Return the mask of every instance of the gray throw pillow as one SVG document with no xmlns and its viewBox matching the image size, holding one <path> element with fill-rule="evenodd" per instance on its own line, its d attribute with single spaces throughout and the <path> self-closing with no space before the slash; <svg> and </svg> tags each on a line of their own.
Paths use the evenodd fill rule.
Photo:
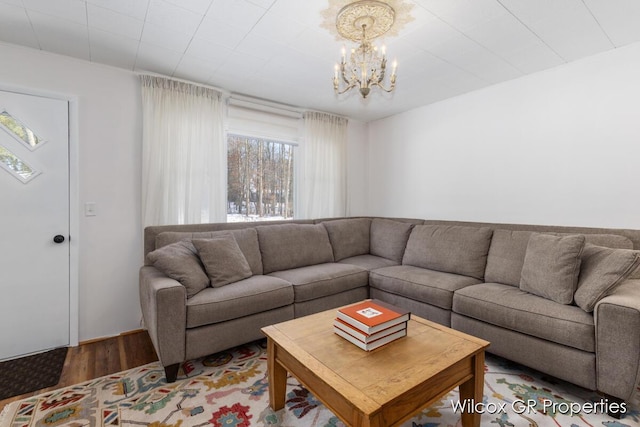
<svg viewBox="0 0 640 427">
<path fill-rule="evenodd" d="M 199 258 L 195 246 L 189 241 L 180 241 L 160 248 L 147 254 L 147 257 L 152 264 L 169 277 L 181 283 L 186 289 L 187 299 L 209 286 L 209 279 Z"/>
<path fill-rule="evenodd" d="M 233 236 L 229 234 L 211 239 L 193 239 L 193 244 L 197 248 L 199 256 L 204 266 L 210 281 L 212 287 L 220 287 L 252 276 L 252 272 L 250 267 L 238 244 Z"/>
<path fill-rule="evenodd" d="M 549 299 L 562 304 L 572 304 L 577 284 L 578 276 L 580 270 L 581 256 L 584 246 L 585 237 L 581 235 L 561 236 L 533 233 L 529 239 L 520 281 L 520 289 L 527 292 Z"/>
<path fill-rule="evenodd" d="M 640 262 L 640 252 L 635 250 L 613 249 L 594 245 L 586 244 L 582 256 L 582 261 L 577 290 L 575 294 L 575 303 L 585 311 L 592 312 L 597 302 L 602 298 L 610 293 L 637 269 Z"/>
</svg>

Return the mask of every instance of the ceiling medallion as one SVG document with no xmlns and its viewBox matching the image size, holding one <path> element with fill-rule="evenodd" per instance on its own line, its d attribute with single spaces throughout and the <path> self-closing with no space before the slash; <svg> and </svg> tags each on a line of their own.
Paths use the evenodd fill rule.
<svg viewBox="0 0 640 427">
<path fill-rule="evenodd" d="M 372 0 L 364 0 L 349 4 L 343 7 L 338 14 L 336 20 L 336 27 L 339 34 L 346 39 L 357 42 L 362 41 L 363 37 L 363 28 L 366 28 L 366 37 L 370 40 L 381 36 L 388 32 L 393 25 L 395 20 L 395 12 L 393 8 L 387 4 L 380 1 Z"/>
<path fill-rule="evenodd" d="M 347 61 L 346 48 L 342 48 L 342 55 L 340 63 L 335 65 L 333 81 L 334 90 L 337 95 L 343 94 L 357 87 L 363 98 L 367 98 L 372 88 L 377 87 L 386 92 L 391 92 L 395 89 L 397 64 L 394 60 L 392 71 L 386 84 L 385 83 L 387 60 L 384 46 L 380 49 L 372 44 L 371 41 L 388 33 L 393 27 L 396 20 L 396 12 L 392 6 L 381 1 L 373 0 L 360 0 L 346 5 L 338 11 L 335 21 L 335 27 L 339 35 L 345 39 L 359 43 L 358 47 L 352 49 Z"/>
<path fill-rule="evenodd" d="M 414 20 L 414 18 L 411 13 L 415 5 L 412 3 L 408 3 L 404 0 L 385 0 L 377 2 L 389 6 L 395 12 L 394 21 L 391 27 L 385 34 L 386 37 L 393 37 L 398 35 L 401 30 L 403 30 L 406 25 Z M 351 4 L 355 4 L 353 0 L 328 0 L 328 7 L 321 12 L 323 20 L 321 26 L 334 36 L 336 40 L 342 41 L 345 37 L 338 32 L 336 22 L 336 18 L 340 13 L 342 9 Z"/>
</svg>

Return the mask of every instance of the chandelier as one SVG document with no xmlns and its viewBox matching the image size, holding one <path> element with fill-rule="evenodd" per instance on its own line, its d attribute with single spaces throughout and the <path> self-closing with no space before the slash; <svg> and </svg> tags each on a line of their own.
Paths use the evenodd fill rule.
<svg viewBox="0 0 640 427">
<path fill-rule="evenodd" d="M 341 95 L 357 87 L 363 98 L 367 98 L 373 87 L 377 87 L 386 92 L 392 92 L 395 88 L 397 63 L 394 61 L 387 85 L 385 81 L 387 70 L 387 59 L 384 45 L 381 49 L 371 43 L 372 40 L 386 33 L 393 26 L 395 19 L 395 10 L 389 5 L 377 0 L 361 0 L 347 5 L 340 10 L 336 19 L 336 27 L 339 34 L 346 39 L 359 43 L 358 47 L 352 48 L 348 60 L 346 54 L 346 49 L 342 47 L 342 55 L 340 63 L 335 65 L 333 81 L 335 93 Z"/>
</svg>

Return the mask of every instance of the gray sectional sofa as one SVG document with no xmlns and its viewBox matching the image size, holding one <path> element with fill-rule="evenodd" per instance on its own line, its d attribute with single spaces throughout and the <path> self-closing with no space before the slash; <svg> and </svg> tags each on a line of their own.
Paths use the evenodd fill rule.
<svg viewBox="0 0 640 427">
<path fill-rule="evenodd" d="M 458 222 L 411 219 L 357 217 L 297 221 L 156 226 L 145 228 L 145 264 L 140 271 L 140 297 L 144 320 L 169 382 L 175 380 L 181 362 L 261 338 L 261 327 L 328 309 L 372 297 L 403 307 L 417 315 L 492 342 L 488 351 L 592 390 L 638 405 L 640 386 L 640 230 L 632 230 Z"/>
</svg>

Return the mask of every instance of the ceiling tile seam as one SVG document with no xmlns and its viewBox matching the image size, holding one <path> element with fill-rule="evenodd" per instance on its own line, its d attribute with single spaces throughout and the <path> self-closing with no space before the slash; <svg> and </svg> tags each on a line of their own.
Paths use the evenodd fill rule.
<svg viewBox="0 0 640 427">
<path fill-rule="evenodd" d="M 206 17 L 212 5 L 215 0 L 211 0 L 208 6 L 206 11 L 202 14 L 201 19 L 198 25 L 191 36 L 190 40 L 185 47 L 179 60 L 176 65 L 172 71 L 171 76 L 175 76 L 176 73 L 185 56 L 199 29 Z"/>
<path fill-rule="evenodd" d="M 567 63 L 567 59 L 562 56 L 531 28 L 526 24 L 515 14 L 507 7 L 503 4 L 501 0 L 496 0 L 501 6 L 532 34 L 553 52 L 556 56 L 562 60 L 562 62 Z"/>
<path fill-rule="evenodd" d="M 467 39 L 473 42 L 498 58 L 502 59 L 506 63 L 513 67 L 515 70 L 519 71 L 522 75 L 526 74 L 508 61 L 470 37 L 446 21 L 437 14 L 430 10 L 425 8 L 421 5 L 417 5 L 424 9 L 433 16 L 452 29 Z M 427 49 L 423 49 L 419 47 L 417 48 L 426 52 L 444 62 L 456 68 L 477 78 L 488 85 L 493 83 L 488 81 L 487 80 L 471 71 L 463 68 L 462 67 L 443 58 L 431 51 Z"/>
<path fill-rule="evenodd" d="M 233 49 L 235 51 L 236 48 L 246 39 L 248 35 L 252 33 L 256 26 L 262 21 L 273 5 L 273 3 L 267 10 L 266 8 L 264 12 L 261 16 L 254 24 L 244 35 L 241 40 L 237 43 L 236 44 Z M 258 7 L 262 8 L 254 3 L 248 2 Z"/>
<path fill-rule="evenodd" d="M 612 40 L 609 35 L 605 30 L 593 12 L 585 2 L 584 0 L 581 0 L 583 4 L 598 26 L 603 33 L 607 38 L 611 44 L 613 48 L 617 48 L 618 47 Z"/>
<path fill-rule="evenodd" d="M 93 62 L 92 57 L 92 48 L 91 37 L 91 33 L 89 30 L 90 24 L 89 19 L 88 8 L 87 1 L 83 2 L 85 11 L 85 17 L 87 24 L 87 37 L 89 52 L 89 62 Z"/>
<path fill-rule="evenodd" d="M 31 30 L 38 45 L 38 50 L 43 50 L 42 46 L 39 39 L 37 31 L 36 31 L 34 26 L 28 9 L 24 8 L 24 11 L 28 19 Z"/>
<path fill-rule="evenodd" d="M 502 56 L 473 38 L 453 25 L 431 10 L 425 9 L 432 15 L 443 23 L 462 36 L 473 43 L 482 48 L 487 52 L 491 54 L 500 59 L 522 75 L 528 74 L 512 63 L 507 59 Z M 429 51 L 430 54 L 434 54 L 433 53 Z M 479 76 L 475 76 L 479 78 Z M 418 6 L 422 7 L 421 5 Z"/>
<path fill-rule="evenodd" d="M 143 21 L 143 25 L 140 33 L 140 37 L 138 41 L 136 52 L 135 60 L 134 61 L 132 70 L 134 71 L 137 69 L 138 55 L 139 57 L 140 48 L 142 37 L 144 33 L 144 29 L 147 22 L 147 19 L 149 11 L 149 6 L 150 0 L 147 0 L 147 4 Z"/>
<path fill-rule="evenodd" d="M 232 49 L 235 53 L 237 48 L 248 36 L 248 35 L 252 33 L 255 28 L 259 23 L 267 14 L 273 6 L 273 3 L 269 8 L 265 9 L 264 8 L 264 12 L 258 20 L 254 24 L 244 35 L 241 40 L 238 41 Z M 215 75 L 217 71 L 225 65 L 229 58 L 227 58 L 212 74 L 209 79 Z M 255 4 L 256 3 L 248 2 L 262 9 L 262 7 Z M 213 0 L 210 6 L 212 5 L 215 0 Z M 257 74 L 257 69 L 254 74 Z M 253 79 L 253 75 L 251 76 Z"/>
</svg>

